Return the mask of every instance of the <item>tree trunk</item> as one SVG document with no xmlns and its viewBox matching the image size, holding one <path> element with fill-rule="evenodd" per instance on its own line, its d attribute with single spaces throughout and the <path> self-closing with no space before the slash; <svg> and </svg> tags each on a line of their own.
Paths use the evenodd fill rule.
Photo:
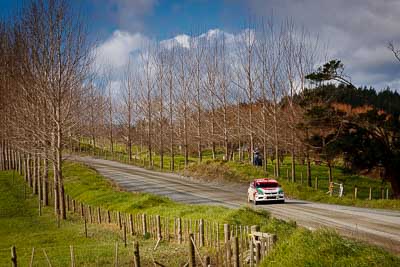
<svg viewBox="0 0 400 267">
<path fill-rule="evenodd" d="M 59 186 L 57 169 L 56 162 L 53 162 L 53 188 L 54 194 L 53 192 L 54 198 L 54 211 L 56 216 L 59 216 L 60 212 L 59 197 Z"/>
<path fill-rule="evenodd" d="M 151 137 L 152 125 L 151 110 L 149 106 L 148 111 L 148 128 L 147 137 L 148 145 L 149 161 L 150 165 L 152 162 L 152 139 Z M 150 106 L 150 102 L 148 105 Z"/>
<path fill-rule="evenodd" d="M 40 157 L 37 157 L 37 161 L 36 159 L 37 165 L 37 183 L 38 195 L 39 201 L 42 201 L 43 199 L 42 192 L 43 194 L 42 187 L 42 183 L 41 166 L 41 162 Z"/>
<path fill-rule="evenodd" d="M 30 154 L 28 154 L 27 157 L 26 161 L 27 177 L 29 185 L 32 189 L 33 186 L 32 175 L 31 163 Z"/>
<path fill-rule="evenodd" d="M 32 165 L 33 169 L 33 194 L 37 194 L 38 192 L 38 177 L 37 173 L 38 175 L 37 166 L 37 156 L 35 156 L 37 155 L 33 156 L 33 167 Z"/>
<path fill-rule="evenodd" d="M 62 131 L 60 126 L 58 123 L 57 130 L 57 136 L 56 157 L 56 169 L 58 180 L 59 186 L 59 190 L 60 198 L 59 196 L 60 206 L 60 214 L 62 219 L 66 219 L 66 212 L 65 197 L 63 181 L 62 170 Z"/>
<path fill-rule="evenodd" d="M 52 154 L 53 160 L 53 177 L 54 205 L 54 211 L 56 216 L 58 217 L 60 213 L 60 209 L 59 192 L 59 181 L 58 176 L 59 174 L 57 170 L 57 160 L 58 156 L 56 150 L 56 138 L 55 133 L 53 130 L 52 137 L 52 141 L 51 143 L 53 155 Z"/>
<path fill-rule="evenodd" d="M 198 162 L 201 163 L 202 161 L 202 143 L 201 124 L 201 111 L 200 96 L 200 92 L 199 85 L 197 85 L 197 131 L 198 145 L 197 143 L 198 151 Z"/>
<path fill-rule="evenodd" d="M 312 180 L 311 173 L 311 165 L 310 158 L 308 152 L 307 153 L 306 157 L 307 169 L 307 183 L 309 187 L 312 187 L 312 183 L 311 178 Z"/>
<path fill-rule="evenodd" d="M 187 108 L 185 103 L 184 112 L 184 126 L 183 124 L 184 132 L 184 166 L 187 167 L 188 163 L 188 157 L 189 153 L 188 148 L 189 150 L 188 143 L 188 133 L 187 116 Z"/>
<path fill-rule="evenodd" d="M 211 126 L 211 135 L 212 151 L 212 159 L 215 160 L 216 156 L 216 147 L 214 138 L 215 132 L 215 112 L 214 107 L 212 107 L 211 117 L 212 115 L 211 121 L 212 119 Z M 213 106 L 213 102 L 212 105 Z"/>
<path fill-rule="evenodd" d="M 48 161 L 45 157 L 43 160 L 43 187 L 42 185 L 43 191 L 43 204 L 44 206 L 48 206 L 49 204 L 49 199 L 48 192 L 49 194 L 48 183 Z"/>
<path fill-rule="evenodd" d="M 292 144 L 291 155 L 291 173 L 292 179 L 291 179 L 293 183 L 296 182 L 296 172 L 295 168 L 296 166 L 295 157 L 295 153 L 294 144 Z"/>
<path fill-rule="evenodd" d="M 225 160 L 229 161 L 229 155 L 228 138 L 228 133 L 227 116 L 227 108 L 225 105 L 224 110 L 223 120 L 224 126 L 224 140 L 225 156 Z"/>
</svg>

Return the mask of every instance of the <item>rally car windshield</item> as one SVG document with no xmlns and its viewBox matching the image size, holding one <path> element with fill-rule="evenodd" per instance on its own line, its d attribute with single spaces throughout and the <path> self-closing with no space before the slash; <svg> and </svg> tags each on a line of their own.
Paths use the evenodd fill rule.
<svg viewBox="0 0 400 267">
<path fill-rule="evenodd" d="M 274 188 L 279 187 L 279 184 L 278 183 L 270 182 L 258 182 L 257 184 L 256 182 L 256 187 L 259 188 Z"/>
</svg>

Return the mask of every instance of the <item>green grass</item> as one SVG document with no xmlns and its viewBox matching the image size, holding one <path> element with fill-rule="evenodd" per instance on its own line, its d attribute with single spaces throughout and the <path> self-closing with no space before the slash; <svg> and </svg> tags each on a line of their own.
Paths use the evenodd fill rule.
<svg viewBox="0 0 400 267">
<path fill-rule="evenodd" d="M 124 247 L 122 241 L 122 236 L 116 227 L 92 225 L 88 223 L 88 239 L 84 234 L 84 225 L 82 220 L 70 213 L 67 220 L 61 222 L 59 228 L 51 207 L 44 208 L 41 217 L 38 213 L 38 204 L 37 197 L 32 195 L 28 188 L 24 195 L 24 182 L 21 177 L 8 170 L 8 172 L 0 172 L 0 266 L 11 266 L 11 260 L 10 248 L 13 244 L 16 248 L 19 266 L 29 266 L 32 249 L 35 247 L 34 266 L 48 266 L 47 261 L 44 255 L 43 248 L 53 266 L 70 266 L 70 244 L 74 247 L 76 266 L 112 266 L 115 258 L 115 243 L 119 242 L 119 258 L 121 265 L 127 265 L 133 258 L 132 246 Z M 182 257 L 187 249 L 183 246 L 174 245 L 173 251 L 170 245 L 162 242 L 156 252 L 152 251 L 156 241 L 140 239 L 142 260 L 145 266 L 150 264 L 151 260 L 150 254 L 153 254 L 155 259 L 172 266 L 183 262 Z M 130 245 L 133 238 L 129 236 Z"/>
<path fill-rule="evenodd" d="M 344 239 L 334 232 L 326 229 L 322 229 L 312 233 L 308 230 L 304 229 L 299 229 L 293 233 L 290 238 L 283 242 L 279 243 L 268 257 L 266 258 L 261 266 L 274 266 L 278 267 L 301 266 L 366 266 L 386 267 L 399 266 L 400 259 L 383 251 L 373 247 L 363 245 L 363 244 L 352 240 Z"/>
<path fill-rule="evenodd" d="M 332 168 L 334 182 L 344 184 L 344 197 L 340 199 L 336 196 L 331 197 L 327 194 L 329 185 L 328 174 L 328 167 L 323 164 L 318 164 L 312 163 L 311 167 L 312 171 L 312 188 L 307 186 L 306 175 L 306 165 L 296 164 L 296 182 L 292 183 L 287 178 L 287 174 L 291 175 L 290 171 L 291 169 L 290 158 L 286 157 L 282 163 L 280 169 L 281 176 L 278 179 L 284 188 L 287 196 L 291 198 L 327 203 L 347 205 L 372 208 L 395 209 L 400 210 L 400 200 L 386 199 L 382 199 L 382 189 L 384 189 L 384 195 L 386 198 L 386 188 L 390 197 L 391 191 L 390 184 L 377 179 L 373 179 L 365 176 L 351 174 L 338 163 L 337 166 Z M 271 161 L 268 161 L 266 173 L 262 168 L 253 167 L 246 159 L 244 162 L 232 161 L 227 162 L 222 160 L 223 152 L 221 149 L 217 149 L 216 160 L 213 160 L 211 150 L 203 150 L 203 161 L 200 165 L 196 155 L 189 156 L 189 166 L 184 170 L 184 157 L 179 154 L 175 155 L 174 162 L 176 172 L 184 172 L 185 174 L 206 179 L 217 179 L 236 182 L 248 182 L 255 178 L 266 177 L 273 177 L 273 165 Z M 83 143 L 81 143 L 81 151 L 87 154 L 91 154 L 128 163 L 128 159 L 125 146 L 118 143 L 115 144 L 114 149 L 116 151 L 113 156 L 108 150 L 107 140 L 103 146 L 94 148 L 89 144 L 89 140 L 83 139 Z M 160 170 L 160 156 L 154 153 L 153 157 L 154 165 L 154 169 L 161 171 L 169 171 L 170 167 L 171 159 L 168 154 L 164 154 L 164 167 Z M 137 154 L 137 160 L 130 163 L 149 168 L 148 153 L 144 150 Z M 358 188 L 357 199 L 354 199 L 354 187 Z M 318 177 L 318 190 L 314 190 L 316 177 Z M 372 190 L 372 200 L 368 200 L 370 187 Z M 133 150 L 136 157 L 135 152 L 141 150 L 134 145 Z"/>
</svg>

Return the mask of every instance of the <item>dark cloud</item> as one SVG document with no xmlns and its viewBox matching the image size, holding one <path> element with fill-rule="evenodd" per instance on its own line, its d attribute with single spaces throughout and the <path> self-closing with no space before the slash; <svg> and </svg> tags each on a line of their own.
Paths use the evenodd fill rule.
<svg viewBox="0 0 400 267">
<path fill-rule="evenodd" d="M 245 3 L 250 12 L 259 16 L 272 16 L 279 18 L 290 17 L 310 30 L 319 34 L 321 41 L 328 45 L 328 53 L 331 58 L 340 58 L 345 64 L 349 75 L 355 84 L 371 86 L 381 89 L 389 85 L 395 89 L 400 90 L 400 63 L 395 61 L 393 56 L 387 47 L 389 41 L 393 41 L 400 46 L 400 0 L 394 0 L 294 0 L 250 0 Z"/>
</svg>

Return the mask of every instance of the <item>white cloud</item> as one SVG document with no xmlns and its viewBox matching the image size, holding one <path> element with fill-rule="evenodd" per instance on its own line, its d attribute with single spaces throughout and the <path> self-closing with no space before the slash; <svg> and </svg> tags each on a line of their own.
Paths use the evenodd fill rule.
<svg viewBox="0 0 400 267">
<path fill-rule="evenodd" d="M 117 69 L 127 64 L 129 60 L 131 54 L 141 50 L 144 45 L 149 42 L 149 38 L 139 33 L 130 34 L 132 33 L 117 30 L 113 33 L 111 37 L 106 40 L 101 44 L 94 50 L 95 56 L 95 62 L 98 68 L 102 68 L 104 66 L 109 66 L 113 68 Z"/>
<path fill-rule="evenodd" d="M 345 64 L 346 71 L 356 85 L 363 86 L 373 86 L 377 89 L 397 85 L 400 74 L 400 64 L 394 60 L 390 52 L 386 47 L 389 41 L 393 41 L 400 46 L 400 30 L 399 26 L 400 0 L 318 0 L 304 0 L 300 1 L 286 0 L 248 0 L 245 5 L 256 15 L 268 18 L 273 14 L 278 19 L 291 18 L 299 25 L 303 25 L 308 29 L 320 35 L 320 40 L 328 44 L 328 49 L 329 58 L 341 59 Z M 392 89 L 400 89 L 398 86 Z"/>
</svg>

